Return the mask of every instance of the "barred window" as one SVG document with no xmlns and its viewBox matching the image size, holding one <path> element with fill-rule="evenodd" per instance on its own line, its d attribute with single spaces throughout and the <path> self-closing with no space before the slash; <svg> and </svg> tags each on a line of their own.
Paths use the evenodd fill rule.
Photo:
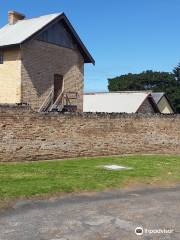
<svg viewBox="0 0 180 240">
<path fill-rule="evenodd" d="M 3 64 L 3 53 L 4 52 L 0 51 L 0 64 Z"/>
</svg>

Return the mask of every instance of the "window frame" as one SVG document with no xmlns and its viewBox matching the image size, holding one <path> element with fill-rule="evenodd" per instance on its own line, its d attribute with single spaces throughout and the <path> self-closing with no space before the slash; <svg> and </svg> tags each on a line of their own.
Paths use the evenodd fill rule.
<svg viewBox="0 0 180 240">
<path fill-rule="evenodd" d="M 3 64 L 4 62 L 4 55 L 3 51 L 0 50 L 0 64 Z"/>
</svg>

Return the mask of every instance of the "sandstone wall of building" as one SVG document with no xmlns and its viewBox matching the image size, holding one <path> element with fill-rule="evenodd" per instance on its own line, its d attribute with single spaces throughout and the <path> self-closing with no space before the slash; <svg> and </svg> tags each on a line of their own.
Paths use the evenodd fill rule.
<svg viewBox="0 0 180 240">
<path fill-rule="evenodd" d="M 21 101 L 21 56 L 19 48 L 10 48 L 9 50 L 5 49 L 3 52 L 3 60 L 4 60 L 3 64 L 0 64 L 0 104 L 7 103 L 11 104 L 16 103 L 20 103 Z"/>
<path fill-rule="evenodd" d="M 145 100 L 140 106 L 137 112 L 140 113 L 154 114 L 155 112 L 155 111 L 149 99 L 148 98 L 146 99 Z"/>
<path fill-rule="evenodd" d="M 54 74 L 59 74 L 64 76 L 64 88 L 65 92 L 78 92 L 78 98 L 77 103 L 78 111 L 82 111 L 83 106 L 83 87 L 84 65 L 84 61 L 80 53 L 76 50 L 71 49 L 62 47 L 52 44 L 36 40 L 33 40 L 28 42 L 22 46 L 22 102 L 30 104 L 33 109 L 38 110 L 48 96 L 50 92 L 53 87 L 54 79 Z"/>
<path fill-rule="evenodd" d="M 45 113 L 35 113 L 26 107 L 12 107 L 4 106 L 0 108 L 0 161 L 23 161 L 28 160 L 51 159 L 65 158 L 81 156 L 114 155 L 112 154 L 140 154 L 144 153 L 175 154 L 180 154 L 180 115 L 167 116 L 159 115 L 146 115 L 136 114 L 132 115 L 118 114 L 63 114 L 53 113 L 49 114 Z"/>
</svg>

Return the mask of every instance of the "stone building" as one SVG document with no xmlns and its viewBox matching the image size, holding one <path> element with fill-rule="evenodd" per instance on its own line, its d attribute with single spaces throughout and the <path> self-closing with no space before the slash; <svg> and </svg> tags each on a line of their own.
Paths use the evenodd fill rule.
<svg viewBox="0 0 180 240">
<path fill-rule="evenodd" d="M 160 112 L 150 92 L 136 92 L 130 91 L 124 92 L 126 91 L 123 92 L 114 92 L 96 93 L 88 93 L 84 94 L 83 109 L 84 112 L 95 112 L 116 113 L 138 113 L 149 114 L 160 113 Z"/>
<path fill-rule="evenodd" d="M 83 111 L 83 89 L 84 63 L 96 63 L 82 42 L 64 13 L 52 14 L 30 19 L 26 19 L 24 15 L 11 10 L 8 14 L 9 23 L 0 29 L 0 104 L 27 104 L 37 111 L 66 110 L 79 111 Z"/>
</svg>

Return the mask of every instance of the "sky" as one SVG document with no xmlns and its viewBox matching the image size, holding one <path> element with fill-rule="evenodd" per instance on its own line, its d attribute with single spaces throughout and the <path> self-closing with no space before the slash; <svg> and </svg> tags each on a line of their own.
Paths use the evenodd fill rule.
<svg viewBox="0 0 180 240">
<path fill-rule="evenodd" d="M 88 0 L 33 0 L 29 1 L 15 0 L 0 0 L 0 28 L 7 23 L 7 14 L 8 10 L 15 10 L 24 13 L 27 18 L 44 15 L 49 13 L 64 12 L 69 19 L 96 62 L 95 66 L 88 64 L 85 65 L 85 92 L 98 91 L 107 91 L 108 79 L 127 73 L 137 73 L 146 70 L 166 71 L 170 72 L 180 61 L 180 0 Z"/>
</svg>

